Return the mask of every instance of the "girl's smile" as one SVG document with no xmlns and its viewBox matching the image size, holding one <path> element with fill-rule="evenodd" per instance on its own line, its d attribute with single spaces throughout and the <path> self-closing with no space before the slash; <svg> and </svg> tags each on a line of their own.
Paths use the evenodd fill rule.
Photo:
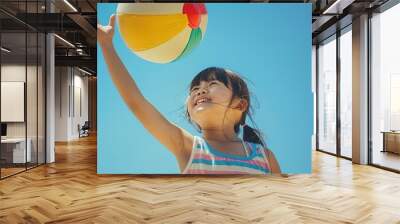
<svg viewBox="0 0 400 224">
<path fill-rule="evenodd" d="M 194 100 L 194 106 L 195 106 L 206 103 L 210 103 L 211 101 L 212 100 L 208 97 L 204 96 L 202 96 L 198 97 L 198 98 Z"/>
</svg>

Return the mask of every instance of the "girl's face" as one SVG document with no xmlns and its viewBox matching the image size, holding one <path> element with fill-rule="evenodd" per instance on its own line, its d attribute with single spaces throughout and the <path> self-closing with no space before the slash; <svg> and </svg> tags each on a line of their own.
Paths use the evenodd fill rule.
<svg viewBox="0 0 400 224">
<path fill-rule="evenodd" d="M 192 121 L 199 125 L 201 129 L 214 128 L 220 128 L 224 125 L 234 125 L 238 123 L 245 108 L 248 105 L 242 102 L 246 100 L 243 100 L 236 98 L 231 101 L 232 97 L 232 90 L 221 82 L 217 80 L 211 80 L 209 81 L 201 81 L 199 85 L 191 87 L 190 94 L 187 100 L 187 104 L 188 112 Z"/>
</svg>

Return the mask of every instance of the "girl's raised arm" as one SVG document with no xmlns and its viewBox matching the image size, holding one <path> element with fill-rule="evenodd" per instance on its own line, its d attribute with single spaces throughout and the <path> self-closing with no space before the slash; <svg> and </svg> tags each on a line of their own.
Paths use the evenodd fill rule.
<svg viewBox="0 0 400 224">
<path fill-rule="evenodd" d="M 181 169 L 185 166 L 190 156 L 193 139 L 193 136 L 184 130 L 168 121 L 151 103 L 147 101 L 141 93 L 139 89 L 117 54 L 112 43 L 114 33 L 115 15 L 111 15 L 108 26 L 97 25 L 97 38 L 100 45 L 110 74 L 113 81 L 124 101 L 130 109 L 141 122 L 146 129 L 165 146 L 175 155 L 180 165 Z"/>
</svg>

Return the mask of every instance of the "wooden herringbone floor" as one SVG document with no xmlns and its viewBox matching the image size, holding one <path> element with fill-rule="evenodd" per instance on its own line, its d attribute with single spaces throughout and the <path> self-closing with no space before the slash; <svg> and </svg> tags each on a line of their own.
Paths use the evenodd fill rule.
<svg viewBox="0 0 400 224">
<path fill-rule="evenodd" d="M 56 163 L 39 167 L 24 173 L 0 181 L 0 223 L 178 223 L 374 223 L 400 223 L 400 175 L 372 167 L 353 165 L 348 161 L 321 153 L 315 152 L 313 156 L 313 174 L 284 177 L 271 176 L 267 177 L 235 176 L 236 177 L 194 176 L 189 177 L 171 176 L 96 175 L 96 138 L 90 137 L 67 144 L 58 144 L 56 148 Z"/>
</svg>

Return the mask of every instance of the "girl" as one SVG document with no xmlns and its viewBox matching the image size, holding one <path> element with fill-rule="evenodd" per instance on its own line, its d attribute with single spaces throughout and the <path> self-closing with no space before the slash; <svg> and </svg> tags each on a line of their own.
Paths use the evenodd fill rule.
<svg viewBox="0 0 400 224">
<path fill-rule="evenodd" d="M 191 123 L 195 125 L 203 135 L 202 137 L 194 136 L 178 126 L 168 121 L 142 94 L 118 56 L 113 46 L 112 41 L 114 33 L 115 15 L 111 15 L 108 26 L 98 25 L 97 38 L 101 48 L 112 79 L 124 101 L 133 113 L 149 132 L 174 154 L 179 164 L 181 172 L 185 174 L 255 174 L 280 173 L 279 165 L 272 152 L 266 148 L 259 132 L 245 124 L 246 118 L 249 114 L 250 102 L 249 92 L 246 84 L 236 73 L 220 68 L 212 67 L 201 71 L 191 82 L 189 95 L 186 102 L 187 111 L 186 115 Z M 243 129 L 243 139 L 238 137 L 239 129 Z"/>
</svg>

